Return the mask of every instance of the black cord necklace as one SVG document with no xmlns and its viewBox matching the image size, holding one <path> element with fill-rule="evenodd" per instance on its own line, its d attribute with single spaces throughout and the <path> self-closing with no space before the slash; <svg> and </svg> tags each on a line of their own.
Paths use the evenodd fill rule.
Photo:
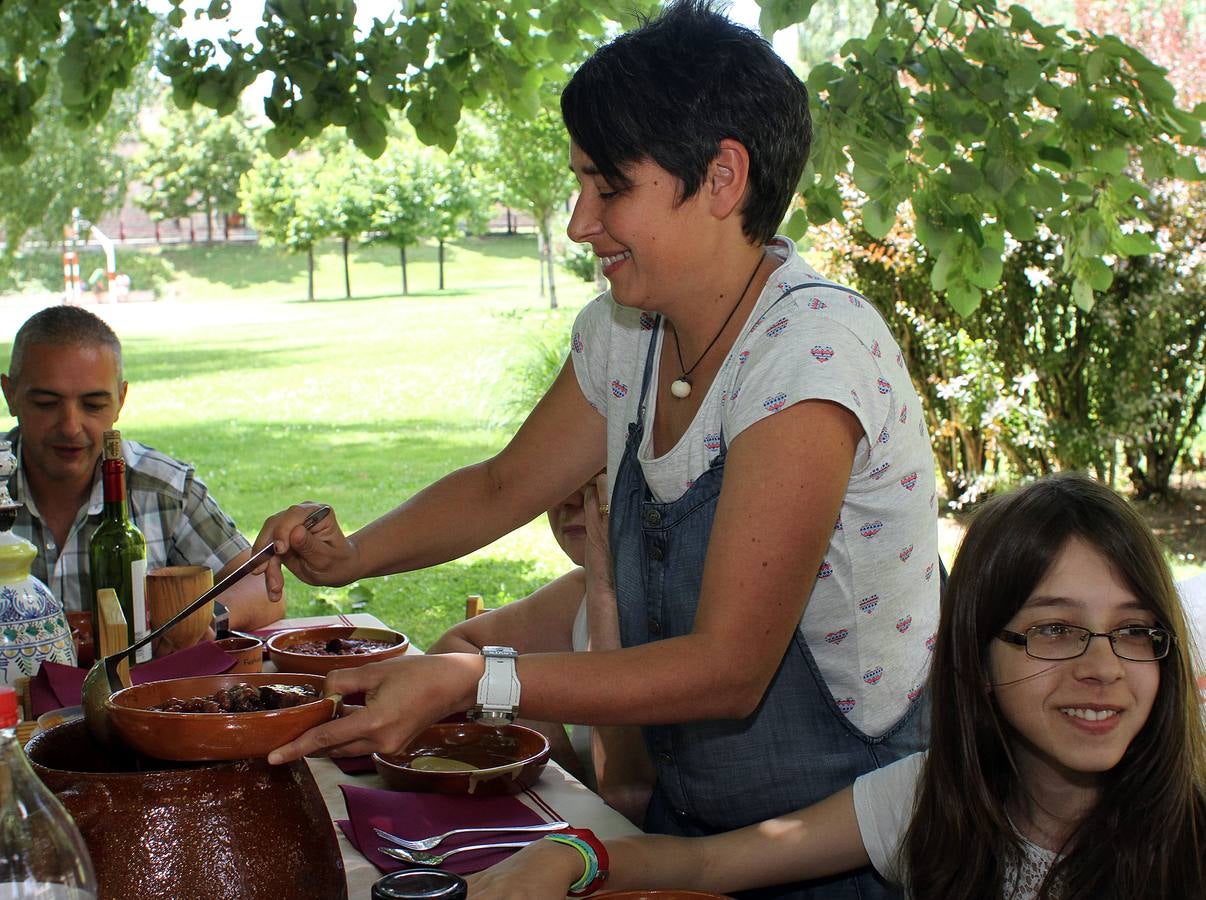
<svg viewBox="0 0 1206 900">
<path fill-rule="evenodd" d="M 680 376 L 671 383 L 670 391 L 675 398 L 684 399 L 691 394 L 691 383 L 689 377 L 718 340 L 742 302 L 763 262 L 765 255 L 763 254 L 759 259 L 736 303 L 733 307 L 719 330 L 693 365 L 689 369 L 684 365 L 676 327 L 672 332 L 675 340 L 676 351 L 681 372 Z"/>
</svg>

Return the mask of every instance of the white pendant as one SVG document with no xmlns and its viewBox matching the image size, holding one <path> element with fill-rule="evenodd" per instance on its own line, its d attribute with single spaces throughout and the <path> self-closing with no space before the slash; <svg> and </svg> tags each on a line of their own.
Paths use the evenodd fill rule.
<svg viewBox="0 0 1206 900">
<path fill-rule="evenodd" d="M 689 382 L 684 379 L 680 378 L 673 381 L 671 385 L 670 390 L 673 396 L 680 399 L 685 399 L 691 394 L 691 386 Z"/>
</svg>

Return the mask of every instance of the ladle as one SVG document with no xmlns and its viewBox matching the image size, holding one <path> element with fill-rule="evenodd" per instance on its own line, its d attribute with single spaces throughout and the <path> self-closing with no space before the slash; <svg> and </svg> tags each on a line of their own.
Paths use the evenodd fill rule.
<svg viewBox="0 0 1206 900">
<path fill-rule="evenodd" d="M 106 703 L 111 694 L 121 689 L 123 685 L 117 671 L 121 661 L 157 638 L 235 584 L 275 553 L 274 543 L 269 543 L 232 572 L 163 624 L 123 650 L 97 660 L 88 672 L 82 687 L 82 702 L 86 724 L 93 737 L 102 744 L 113 745 L 115 741 Z M 330 513 L 330 506 L 320 506 L 308 515 L 302 524 L 309 531 Z"/>
</svg>

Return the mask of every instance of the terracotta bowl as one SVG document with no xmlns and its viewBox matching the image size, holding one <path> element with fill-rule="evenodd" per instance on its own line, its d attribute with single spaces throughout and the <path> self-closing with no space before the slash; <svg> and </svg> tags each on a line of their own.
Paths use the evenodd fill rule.
<svg viewBox="0 0 1206 900">
<path fill-rule="evenodd" d="M 227 653 L 235 660 L 235 665 L 223 674 L 256 673 L 262 672 L 264 643 L 260 639 L 248 636 L 242 637 L 236 636 L 215 641 L 215 646 Z"/>
<path fill-rule="evenodd" d="M 320 676 L 276 673 L 244 673 L 215 675 L 150 682 L 117 691 L 105 703 L 116 731 L 127 744 L 139 753 L 158 759 L 180 761 L 206 761 L 264 757 L 272 750 L 300 736 L 303 732 L 336 716 L 340 707 L 340 697 L 330 696 L 286 709 L 238 713 L 196 713 L 168 712 L 149 709 L 172 699 L 211 695 L 240 683 L 258 686 L 270 684 L 308 684 L 322 690 L 323 680 Z"/>
<path fill-rule="evenodd" d="M 279 632 L 268 639 L 267 646 L 269 657 L 279 671 L 324 675 L 336 669 L 355 667 L 405 654 L 409 646 L 408 638 L 404 634 L 390 629 L 352 626 L 320 626 Z M 370 640 L 390 643 L 390 647 L 373 653 L 340 655 L 296 652 L 293 648 L 304 643 L 332 641 L 336 639 Z"/>
<path fill-rule="evenodd" d="M 517 793 L 537 782 L 549 758 L 550 746 L 547 738 L 535 730 L 512 724 L 499 728 L 470 721 L 437 723 L 424 730 L 401 753 L 385 756 L 375 753 L 372 760 L 386 785 L 395 790 L 488 796 Z"/>
<path fill-rule="evenodd" d="M 600 898 L 609 898 L 609 900 L 727 900 L 728 894 L 710 894 L 705 890 L 680 890 L 663 889 L 659 890 L 606 890 L 601 894 L 595 894 Z"/>
<path fill-rule="evenodd" d="M 208 900 L 279 900 L 283 898 L 346 898 L 345 878 L 336 836 L 318 788 L 304 760 L 276 767 L 258 759 L 192 765 L 151 760 L 95 744 L 82 720 L 58 725 L 33 737 L 26 749 L 36 774 L 63 802 L 83 835 L 98 877 L 101 898 L 128 900 L 165 900 L 169 898 L 204 898 Z"/>
</svg>

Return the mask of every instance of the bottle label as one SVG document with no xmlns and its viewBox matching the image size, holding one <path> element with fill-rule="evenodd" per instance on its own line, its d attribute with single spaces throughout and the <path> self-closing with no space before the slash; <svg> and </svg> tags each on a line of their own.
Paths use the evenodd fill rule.
<svg viewBox="0 0 1206 900">
<path fill-rule="evenodd" d="M 131 561 L 131 576 L 134 635 L 135 642 L 145 637 L 148 632 L 148 620 L 145 590 L 147 565 L 145 558 Z M 152 653 L 152 646 L 148 645 L 139 649 L 135 655 L 135 664 L 150 661 Z"/>
</svg>

